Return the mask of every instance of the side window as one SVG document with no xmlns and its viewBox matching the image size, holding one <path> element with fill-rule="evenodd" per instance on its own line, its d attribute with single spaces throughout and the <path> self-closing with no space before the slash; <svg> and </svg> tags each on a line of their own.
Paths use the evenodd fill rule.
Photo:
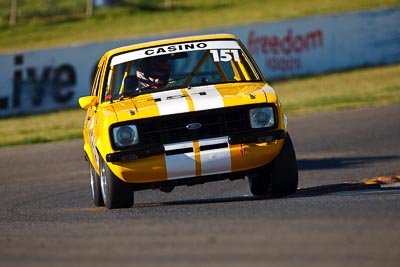
<svg viewBox="0 0 400 267">
<path fill-rule="evenodd" d="M 103 86 L 106 89 L 103 89 L 102 97 L 103 101 L 108 101 L 124 92 L 124 86 L 125 86 L 124 82 L 126 77 L 130 75 L 135 75 L 137 67 L 138 61 L 131 61 L 127 62 L 111 66 L 106 74 L 105 83 Z"/>
<path fill-rule="evenodd" d="M 99 94 L 99 87 L 100 79 L 103 68 L 104 63 L 105 61 L 103 57 L 99 62 L 96 72 L 95 77 L 93 81 L 93 83 L 90 95 L 95 96 Z"/>
</svg>

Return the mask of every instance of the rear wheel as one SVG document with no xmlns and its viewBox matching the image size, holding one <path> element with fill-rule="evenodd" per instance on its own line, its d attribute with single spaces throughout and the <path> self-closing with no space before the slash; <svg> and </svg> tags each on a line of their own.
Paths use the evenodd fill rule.
<svg viewBox="0 0 400 267">
<path fill-rule="evenodd" d="M 288 135 L 278 156 L 270 163 L 262 167 L 257 174 L 249 177 L 249 185 L 251 193 L 256 196 L 269 194 L 273 197 L 281 197 L 293 194 L 297 191 L 298 181 L 298 170 L 296 157 L 294 147 L 290 136 Z"/>
<path fill-rule="evenodd" d="M 100 175 L 102 194 L 105 206 L 110 209 L 119 208 L 128 208 L 132 206 L 134 202 L 134 196 L 133 191 L 130 185 L 121 180 L 114 175 L 102 158 L 100 158 L 100 170 L 101 174 Z"/>
<path fill-rule="evenodd" d="M 100 177 L 96 172 L 92 164 L 89 161 L 89 170 L 91 182 L 92 200 L 93 198 L 94 205 L 99 206 L 104 206 L 104 203 L 102 195 L 101 186 Z"/>
</svg>

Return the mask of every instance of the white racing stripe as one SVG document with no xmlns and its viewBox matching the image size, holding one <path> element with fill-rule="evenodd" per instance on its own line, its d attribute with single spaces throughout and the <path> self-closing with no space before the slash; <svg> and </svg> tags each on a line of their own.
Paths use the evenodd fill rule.
<svg viewBox="0 0 400 267">
<path fill-rule="evenodd" d="M 155 93 L 152 94 L 153 99 L 155 99 L 157 105 L 161 116 L 164 115 L 176 114 L 180 113 L 189 112 L 189 106 L 187 101 L 185 95 L 182 94 L 180 90 L 174 90 L 172 91 L 167 91 Z"/>
<path fill-rule="evenodd" d="M 201 175 L 208 175 L 227 172 L 231 171 L 231 160 L 229 146 L 228 147 L 209 150 L 201 151 L 200 157 L 201 159 Z M 217 138 L 202 140 L 199 141 L 200 147 L 204 146 L 222 144 L 228 144 L 228 137 L 221 137 Z"/>
<path fill-rule="evenodd" d="M 223 148 L 211 149 L 207 150 L 208 145 L 228 144 L 228 137 L 215 138 L 203 140 L 199 140 L 198 146 L 202 147 L 206 146 L 205 151 L 200 151 L 200 155 L 196 158 L 202 162 L 196 166 L 195 146 L 193 141 L 184 142 L 173 144 L 166 144 L 164 147 L 166 152 L 171 151 L 190 148 L 193 152 L 182 153 L 166 156 L 167 179 L 176 179 L 196 176 L 196 173 L 203 175 L 207 175 L 231 171 L 231 163 L 229 147 Z M 159 109 L 160 115 L 165 115 L 190 112 L 190 106 L 188 101 L 192 101 L 194 111 L 206 110 L 224 107 L 223 99 L 219 92 L 215 86 L 204 86 L 188 89 L 186 91 L 191 99 L 186 96 L 180 90 L 176 90 L 157 93 L 153 93 L 152 96 L 155 100 Z M 202 168 L 197 171 L 196 168 Z"/>
<path fill-rule="evenodd" d="M 192 100 L 194 105 L 195 111 L 211 109 L 224 107 L 224 104 L 223 99 L 219 92 L 216 88 L 215 86 L 201 86 L 203 87 L 198 87 L 192 88 L 187 90 Z"/>
<path fill-rule="evenodd" d="M 167 176 L 168 179 L 177 179 L 191 176 L 191 177 L 195 176 L 196 172 L 195 156 L 193 152 L 188 152 L 190 153 L 186 153 L 174 155 L 170 155 L 166 156 L 166 160 Z M 180 149 L 191 148 L 193 149 L 193 141 L 188 141 L 190 142 L 185 142 L 173 144 L 168 144 L 164 146 L 166 152 Z"/>
<path fill-rule="evenodd" d="M 231 172 L 231 160 L 229 147 L 224 148 L 220 148 L 202 151 L 200 153 L 201 166 L 200 175 L 208 175 L 227 172 Z M 196 165 L 194 152 L 191 152 L 174 155 L 170 155 L 166 156 L 167 178 L 169 180 L 196 176 Z M 228 144 L 228 137 L 219 137 L 221 138 L 216 138 L 201 140 L 199 142 L 200 147 L 205 146 L 223 144 Z M 164 145 L 166 152 L 171 151 L 188 148 L 193 148 L 193 141 Z"/>
<path fill-rule="evenodd" d="M 192 152 L 193 153 L 189 153 L 174 155 L 166 156 L 167 175 L 167 179 L 169 180 L 183 178 L 188 177 L 192 177 L 196 176 L 196 168 L 195 164 L 194 153 Z"/>
<path fill-rule="evenodd" d="M 189 99 L 179 90 L 174 90 L 172 91 L 167 91 L 155 93 L 152 94 L 153 99 L 155 100 L 159 110 L 160 115 L 167 115 L 188 112 L 190 111 L 189 102 L 188 104 Z M 222 97 L 218 91 L 215 86 L 205 86 L 187 89 L 187 93 L 188 93 L 193 103 L 194 111 L 198 111 L 211 109 L 220 108 L 224 107 L 224 102 Z"/>
</svg>

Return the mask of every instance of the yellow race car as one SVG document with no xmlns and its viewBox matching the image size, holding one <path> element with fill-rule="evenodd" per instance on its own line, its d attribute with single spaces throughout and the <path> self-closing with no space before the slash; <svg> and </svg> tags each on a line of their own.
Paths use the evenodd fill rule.
<svg viewBox="0 0 400 267">
<path fill-rule="evenodd" d="M 229 34 L 216 34 L 170 39 L 131 45 L 107 51 L 99 61 L 90 94 L 79 99 L 80 106 L 87 111 L 84 121 L 84 151 L 89 167 L 94 205 L 110 208 L 132 207 L 134 200 L 134 190 L 157 189 L 169 193 L 175 186 L 199 184 L 226 179 L 248 179 L 251 193 L 255 195 L 268 195 L 280 197 L 295 193 L 298 185 L 298 170 L 294 148 L 288 132 L 287 121 L 276 93 L 266 81 L 252 57 L 238 38 Z"/>
</svg>

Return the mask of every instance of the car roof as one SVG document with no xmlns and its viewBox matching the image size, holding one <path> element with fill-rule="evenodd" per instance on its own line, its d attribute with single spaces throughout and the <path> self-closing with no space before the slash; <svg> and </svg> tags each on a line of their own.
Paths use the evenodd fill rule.
<svg viewBox="0 0 400 267">
<path fill-rule="evenodd" d="M 146 48 L 155 46 L 173 44 L 185 42 L 199 41 L 204 40 L 220 40 L 225 39 L 238 40 L 238 38 L 231 34 L 219 33 L 221 34 L 216 34 L 198 35 L 182 37 L 165 39 L 141 43 L 125 46 L 120 47 L 109 50 L 105 53 L 109 56 L 116 54 L 121 53 L 128 51 Z"/>
</svg>

